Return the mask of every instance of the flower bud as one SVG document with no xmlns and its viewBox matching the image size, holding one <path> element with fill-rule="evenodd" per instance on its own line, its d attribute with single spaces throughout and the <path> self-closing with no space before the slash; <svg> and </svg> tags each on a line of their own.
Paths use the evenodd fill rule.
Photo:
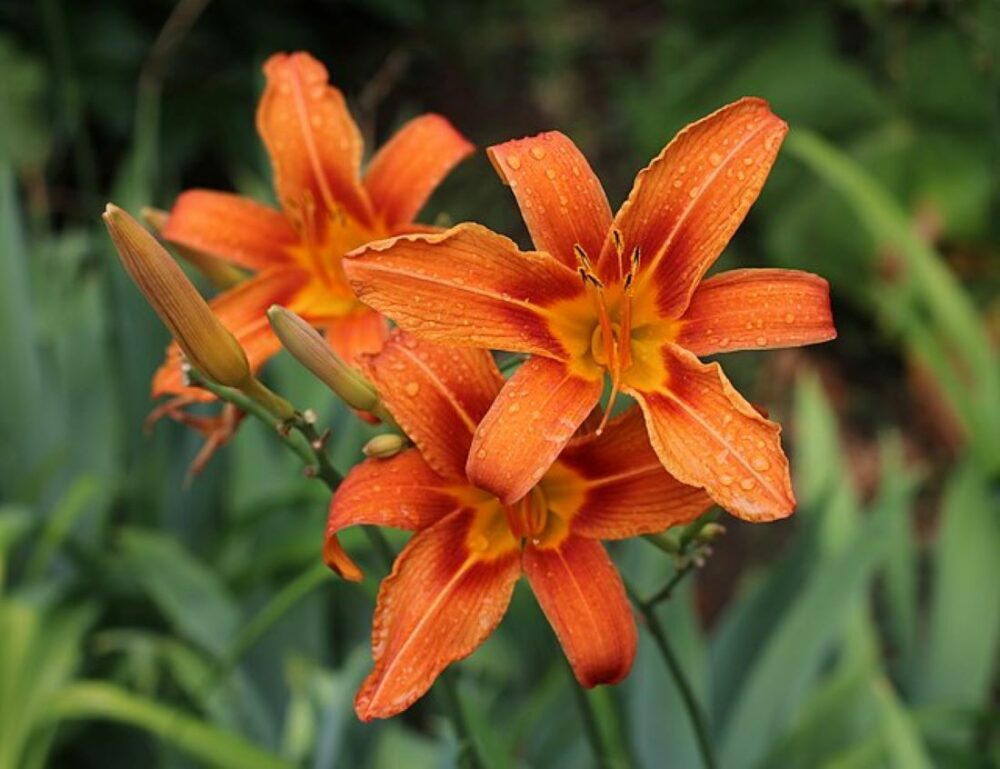
<svg viewBox="0 0 1000 769">
<path fill-rule="evenodd" d="M 254 380 L 246 354 L 233 335 L 220 321 L 174 260 L 153 236 L 134 219 L 115 205 L 108 204 L 103 218 L 125 269 L 169 330 L 194 368 L 219 384 L 242 389 L 248 387 Z"/>
<path fill-rule="evenodd" d="M 715 541 L 725 534 L 726 530 L 725 526 L 716 522 L 708 522 L 702 526 L 696 538 L 699 542 L 704 543 Z"/>
<path fill-rule="evenodd" d="M 229 288 L 241 282 L 246 278 L 246 274 L 241 270 L 210 254 L 199 250 L 171 243 L 176 253 L 200 272 L 219 290 Z M 166 225 L 169 214 L 165 211 L 152 207 L 144 207 L 141 211 L 142 218 L 151 229 L 158 234 L 162 233 Z"/>
<path fill-rule="evenodd" d="M 366 443 L 362 450 L 365 456 L 371 458 L 378 458 L 385 459 L 394 456 L 406 447 L 407 442 L 401 435 L 394 433 L 388 433 L 375 436 Z"/>
<path fill-rule="evenodd" d="M 281 306 L 273 305 L 267 312 L 272 328 L 284 347 L 296 359 L 350 406 L 360 411 L 372 411 L 379 402 L 378 394 L 372 385 L 358 372 L 344 362 L 313 327 L 293 312 Z"/>
</svg>

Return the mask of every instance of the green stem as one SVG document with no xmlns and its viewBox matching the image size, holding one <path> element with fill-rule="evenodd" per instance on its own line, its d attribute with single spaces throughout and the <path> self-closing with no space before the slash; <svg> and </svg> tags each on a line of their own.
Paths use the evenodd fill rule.
<svg viewBox="0 0 1000 769">
<path fill-rule="evenodd" d="M 655 606 L 665 600 L 669 599 L 677 585 L 694 569 L 694 562 L 689 560 L 686 564 L 678 569 L 670 580 L 656 593 L 644 602 L 651 607 Z"/>
<path fill-rule="evenodd" d="M 440 697 L 448 716 L 458 735 L 458 753 L 456 762 L 459 769 L 484 769 L 484 764 L 472 736 L 461 702 L 457 687 L 450 671 L 445 671 L 439 678 L 437 687 L 440 693 Z"/>
<path fill-rule="evenodd" d="M 264 406 L 241 391 L 215 383 L 196 370 L 190 369 L 188 375 L 192 384 L 207 390 L 220 399 L 255 417 L 275 430 L 281 440 L 300 457 L 307 467 L 307 473 L 320 479 L 334 492 L 343 479 L 330 462 L 324 448 L 324 439 L 317 431 L 312 421 L 298 411 L 286 422 L 282 422 Z M 302 440 L 294 438 L 288 428 L 294 428 Z"/>
<path fill-rule="evenodd" d="M 645 620 L 647 627 L 655 642 L 681 695 L 683 703 L 695 734 L 703 765 L 707 769 L 716 769 L 717 765 L 706 717 L 686 676 L 668 640 L 661 624 L 655 613 L 655 605 L 650 601 L 642 601 L 630 585 L 626 585 L 629 596 Z"/>
<path fill-rule="evenodd" d="M 603 769 L 612 765 L 611 757 L 608 749 L 601 735 L 597 716 L 592 704 L 588 697 L 586 692 L 579 684 L 568 661 L 560 655 L 565 663 L 565 667 L 569 675 L 570 685 L 578 706 L 584 731 L 596 761 L 599 768 Z"/>
</svg>

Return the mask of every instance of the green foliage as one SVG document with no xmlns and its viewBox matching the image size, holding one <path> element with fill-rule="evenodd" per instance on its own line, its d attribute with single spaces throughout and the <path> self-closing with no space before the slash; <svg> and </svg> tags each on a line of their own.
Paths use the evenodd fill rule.
<svg viewBox="0 0 1000 769">
<path fill-rule="evenodd" d="M 359 587 L 338 582 L 319 562 L 328 496 L 264 425 L 248 422 L 188 489 L 182 481 L 201 439 L 166 421 L 144 434 L 151 374 L 161 359 L 167 335 L 118 267 L 97 215 L 109 197 L 136 214 L 142 205 L 168 206 L 181 188 L 207 186 L 269 198 L 269 170 L 252 125 L 262 59 L 273 50 L 307 48 L 327 62 L 373 146 L 410 115 L 431 109 L 448 115 L 478 146 L 555 127 L 579 140 L 617 205 L 637 172 L 684 123 L 744 94 L 764 95 L 792 129 L 771 180 L 722 263 L 811 269 L 831 282 L 839 339 L 803 353 L 731 356 L 723 365 L 744 391 L 783 419 L 800 506 L 792 521 L 757 528 L 732 521 L 707 566 L 655 610 L 706 714 L 722 767 L 987 767 L 1000 765 L 997 652 L 1000 647 L 1000 366 L 996 352 L 1000 278 L 1000 10 L 994 1 L 895 3 L 853 0 L 821 4 L 670 1 L 662 4 L 392 0 L 322 4 L 209 4 L 189 28 L 169 26 L 169 54 L 150 66 L 150 51 L 175 3 L 0 3 L 0 604 L 0 769 L 55 767 L 446 767 L 460 765 L 467 746 L 446 716 L 450 700 L 437 690 L 390 723 L 361 725 L 353 714 L 353 693 L 369 669 L 371 608 L 385 566 L 361 531 L 348 531 L 343 542 L 369 575 Z M 456 670 L 457 703 L 488 769 L 596 765 L 560 650 L 529 591 L 519 589 L 500 631 Z M 699 766 L 696 738 L 674 680 L 643 630 L 635 669 L 623 685 L 585 695 L 608 763 L 622 767 Z M 524 240 L 509 197 L 481 152 L 450 178 L 425 211 L 425 218 L 474 219 Z M 269 383 L 330 426 L 332 464 L 346 473 L 374 431 L 281 355 L 264 371 Z M 673 559 L 640 540 L 610 550 L 632 586 L 650 596 L 673 575 Z"/>
</svg>

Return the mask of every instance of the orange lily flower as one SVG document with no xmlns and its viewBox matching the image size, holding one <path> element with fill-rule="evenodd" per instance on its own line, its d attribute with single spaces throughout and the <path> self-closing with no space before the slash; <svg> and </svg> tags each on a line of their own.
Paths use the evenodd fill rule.
<svg viewBox="0 0 1000 769">
<path fill-rule="evenodd" d="M 257 111 L 257 128 L 270 155 L 281 211 L 230 193 L 194 189 L 181 194 L 170 212 L 161 236 L 179 247 L 209 255 L 254 272 L 254 276 L 217 296 L 210 305 L 241 343 L 254 371 L 281 348 L 264 314 L 273 303 L 289 307 L 325 333 L 330 345 L 348 362 L 379 349 L 389 329 L 384 317 L 357 301 L 344 276 L 340 261 L 346 252 L 366 242 L 400 233 L 431 229 L 414 223 L 414 217 L 446 174 L 474 148 L 442 117 L 430 113 L 407 122 L 372 158 L 362 176 L 360 169 L 363 151 L 362 138 L 340 91 L 329 84 L 326 67 L 305 52 L 272 55 L 264 65 L 267 84 Z M 184 387 L 178 347 L 171 345 L 165 365 L 155 375 L 152 395 L 181 394 L 189 401 L 213 399 L 206 391 Z"/>
<path fill-rule="evenodd" d="M 497 397 L 504 382 L 489 353 L 483 349 L 439 347 L 397 329 L 380 353 L 369 359 L 366 370 L 389 410 L 416 445 L 390 459 L 368 459 L 352 470 L 332 499 L 325 550 L 327 562 L 346 579 L 359 580 L 362 574 L 340 547 L 337 532 L 350 525 L 373 524 L 416 531 L 380 587 L 373 625 L 374 668 L 357 693 L 354 706 L 362 721 L 393 716 L 422 696 L 445 667 L 473 652 L 492 632 L 505 614 L 516 580 L 524 573 L 553 627 L 582 686 L 619 682 L 630 671 L 636 648 L 636 629 L 621 579 L 600 541 L 636 536 L 695 519 L 712 503 L 703 491 L 679 483 L 663 469 L 649 443 L 637 410 L 611 422 L 601 436 L 593 432 L 575 437 L 522 501 L 510 507 L 471 483 L 464 469 L 477 424 Z M 517 398 L 499 399 L 512 418 L 529 405 Z"/>
<path fill-rule="evenodd" d="M 623 390 L 642 408 L 651 442 L 666 469 L 682 482 L 705 489 L 716 502 L 739 517 L 756 522 L 789 516 L 795 504 L 778 425 L 761 416 L 733 387 L 717 363 L 703 364 L 697 356 L 740 350 L 805 345 L 835 338 L 826 280 L 805 272 L 773 269 L 737 270 L 702 279 L 733 235 L 762 188 L 788 127 L 758 98 L 744 98 L 685 128 L 637 177 L 633 189 L 613 220 L 603 187 L 574 143 L 556 131 L 491 147 L 488 152 L 497 171 L 513 191 L 537 250 L 522 253 L 512 241 L 476 224 L 464 223 L 441 234 L 405 236 L 366 246 L 344 262 L 346 273 L 359 298 L 426 339 L 531 354 L 483 420 L 469 455 L 468 477 L 510 505 L 524 496 L 541 477 L 601 397 L 607 373 L 614 395 Z"/>
</svg>

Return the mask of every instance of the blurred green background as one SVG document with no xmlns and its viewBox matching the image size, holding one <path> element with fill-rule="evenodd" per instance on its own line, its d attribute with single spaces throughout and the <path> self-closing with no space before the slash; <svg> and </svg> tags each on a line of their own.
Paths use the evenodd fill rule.
<svg viewBox="0 0 1000 769">
<path fill-rule="evenodd" d="M 118 266 L 98 215 L 109 198 L 135 213 L 146 203 L 167 208 L 181 188 L 205 185 L 271 199 L 268 165 L 252 124 L 264 58 L 275 50 L 308 49 L 327 64 L 373 146 L 411 116 L 431 109 L 446 115 L 479 146 L 557 127 L 586 151 L 617 207 L 637 171 L 686 123 L 741 95 L 763 95 L 793 127 L 767 187 L 721 265 L 804 267 L 830 279 L 839 339 L 817 348 L 727 356 L 726 370 L 742 391 L 783 422 L 801 507 L 790 521 L 756 527 L 723 518 L 728 530 L 708 562 L 657 610 L 709 719 L 721 767 L 1000 767 L 1000 363 L 1000 4 L 995 0 L 574 2 L 555 0 L 308 2 L 2 2 L 0 8 L 0 767 L 449 767 L 460 760 L 459 742 L 435 692 L 392 722 L 360 725 L 350 709 L 354 690 L 370 664 L 368 641 L 373 595 L 384 569 L 360 535 L 346 538 L 371 575 L 361 587 L 337 582 L 319 563 L 327 496 L 259 424 L 248 422 L 189 489 L 182 482 L 200 440 L 167 422 L 143 434 L 150 380 L 167 335 Z M 594 766 L 573 688 L 556 642 L 529 592 L 519 588 L 508 618 L 486 646 L 459 666 L 456 690 L 487 768 Z M 674 683 L 648 634 L 642 632 L 636 668 L 623 685 L 587 694 L 611 766 L 699 767 L 694 737 Z M 527 242 L 512 199 L 480 152 L 449 178 L 423 214 L 426 221 L 475 219 Z M 346 471 L 370 432 L 285 357 L 268 366 L 267 380 L 333 426 L 335 463 Z M 668 581 L 677 564 L 643 541 L 613 547 L 616 562 L 644 596 Z"/>
</svg>

